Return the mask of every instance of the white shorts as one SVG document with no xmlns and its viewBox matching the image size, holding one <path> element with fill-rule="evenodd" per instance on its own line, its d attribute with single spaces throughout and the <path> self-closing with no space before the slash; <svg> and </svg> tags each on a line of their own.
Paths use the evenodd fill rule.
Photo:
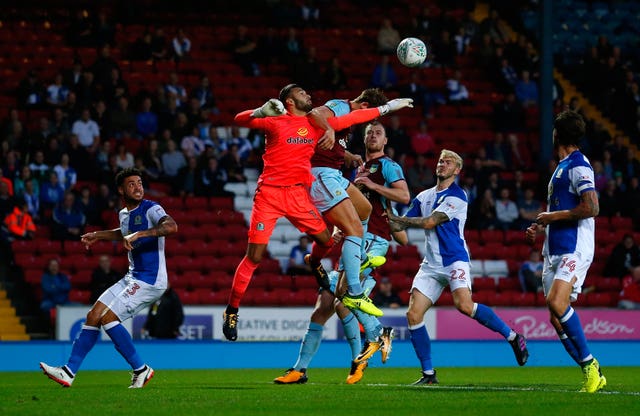
<svg viewBox="0 0 640 416">
<path fill-rule="evenodd" d="M 433 267 L 426 262 L 422 262 L 418 271 L 413 280 L 411 291 L 415 288 L 428 298 L 435 304 L 445 287 L 449 285 L 452 292 L 457 289 L 462 288 L 467 288 L 471 291 L 471 280 L 469 262 L 457 261 L 446 267 Z"/>
<path fill-rule="evenodd" d="M 107 306 L 122 321 L 131 318 L 161 297 L 167 288 L 157 287 L 133 278 L 128 274 L 102 293 L 98 300 Z"/>
<path fill-rule="evenodd" d="M 544 262 L 542 276 L 542 281 L 545 297 L 548 295 L 554 280 L 561 280 L 570 283 L 573 277 L 577 278 L 570 296 L 571 301 L 575 301 L 582 288 L 588 270 L 592 262 L 592 257 L 583 260 L 581 253 L 576 252 L 569 254 L 548 256 L 544 258 Z"/>
</svg>

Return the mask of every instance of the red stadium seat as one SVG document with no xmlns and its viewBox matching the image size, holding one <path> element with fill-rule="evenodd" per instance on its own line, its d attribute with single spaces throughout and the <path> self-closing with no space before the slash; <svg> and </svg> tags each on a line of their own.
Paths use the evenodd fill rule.
<svg viewBox="0 0 640 416">
<path fill-rule="evenodd" d="M 495 280 L 490 277 L 477 277 L 473 279 L 472 284 L 473 291 L 476 292 L 486 290 L 495 290 L 496 288 Z"/>
</svg>

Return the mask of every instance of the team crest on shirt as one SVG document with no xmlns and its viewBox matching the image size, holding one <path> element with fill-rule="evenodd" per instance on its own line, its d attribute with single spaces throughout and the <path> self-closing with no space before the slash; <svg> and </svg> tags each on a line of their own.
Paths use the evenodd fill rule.
<svg viewBox="0 0 640 416">
<path fill-rule="evenodd" d="M 304 127 L 297 129 L 297 134 L 304 137 L 308 135 L 308 129 Z"/>
<path fill-rule="evenodd" d="M 256 226 L 257 231 L 264 231 L 264 224 L 260 222 Z"/>
<path fill-rule="evenodd" d="M 142 219 L 141 215 L 138 215 L 134 217 L 134 225 L 141 225 L 142 223 Z"/>
<path fill-rule="evenodd" d="M 373 165 L 372 164 L 369 170 L 370 173 L 372 174 L 376 172 L 377 172 L 378 168 L 378 165 L 376 164 Z"/>
</svg>

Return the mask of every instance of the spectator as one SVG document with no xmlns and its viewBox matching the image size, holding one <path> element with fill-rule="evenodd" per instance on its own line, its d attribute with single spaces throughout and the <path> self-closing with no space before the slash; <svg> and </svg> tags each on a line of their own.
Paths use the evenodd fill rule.
<svg viewBox="0 0 640 416">
<path fill-rule="evenodd" d="M 224 190 L 224 186 L 227 181 L 227 173 L 222 169 L 219 166 L 218 160 L 214 157 L 208 157 L 206 166 L 201 169 L 200 179 L 199 183 L 201 188 L 197 194 L 209 197 L 220 197 L 224 196 L 229 197 L 235 197 L 234 193 Z"/>
<path fill-rule="evenodd" d="M 107 255 L 100 255 L 98 266 L 93 270 L 89 287 L 91 295 L 90 296 L 90 302 L 93 304 L 103 292 L 117 282 L 121 277 L 120 272 L 116 271 L 111 268 L 111 257 Z"/>
<path fill-rule="evenodd" d="M 52 238 L 55 240 L 70 240 L 79 241 L 81 236 L 84 232 L 84 228 L 86 219 L 82 211 L 76 203 L 74 194 L 70 192 L 64 193 L 63 201 L 56 206 L 53 211 Z"/>
<path fill-rule="evenodd" d="M 370 83 L 371 87 L 380 88 L 384 90 L 388 90 L 392 89 L 396 87 L 398 83 L 398 79 L 396 74 L 391 63 L 388 55 L 384 55 L 380 58 L 380 62 L 374 67 Z"/>
<path fill-rule="evenodd" d="M 220 160 L 221 167 L 227 172 L 228 178 L 228 182 L 245 182 L 248 180 L 244 174 L 244 164 L 240 156 L 239 149 L 238 145 L 234 144 L 230 144 L 228 153 Z"/>
<path fill-rule="evenodd" d="M 607 181 L 606 188 L 599 194 L 599 215 L 607 217 L 620 216 L 622 208 L 619 203 L 622 199 L 622 194 L 616 186 L 616 181 L 613 179 Z"/>
<path fill-rule="evenodd" d="M 82 110 L 81 118 L 73 123 L 72 129 L 72 133 L 77 135 L 81 145 L 85 147 L 91 154 L 95 153 L 100 143 L 100 132 L 97 123 L 91 119 L 90 109 L 86 108 Z"/>
<path fill-rule="evenodd" d="M 323 87 L 322 81 L 323 79 L 323 75 L 321 71 L 321 65 L 317 58 L 317 50 L 315 46 L 309 46 L 305 51 L 304 55 L 293 65 L 292 72 L 292 79 L 296 79 L 300 84 L 311 90 L 319 89 Z"/>
<path fill-rule="evenodd" d="M 640 265 L 640 248 L 634 240 L 633 234 L 628 233 L 624 235 L 622 240 L 614 247 L 607 260 L 607 261 L 604 273 L 608 276 L 615 276 L 621 278 L 632 273 L 633 269 Z"/>
<path fill-rule="evenodd" d="M 136 130 L 139 137 L 143 139 L 151 138 L 156 136 L 158 129 L 158 117 L 156 113 L 152 111 L 152 102 L 150 97 L 143 98 L 141 111 L 136 116 Z"/>
<path fill-rule="evenodd" d="M 164 339 L 176 339 L 180 334 L 180 327 L 184 320 L 183 306 L 177 293 L 170 287 L 169 287 L 157 301 L 150 306 L 146 321 L 143 327 L 143 332 L 151 338 Z"/>
<path fill-rule="evenodd" d="M 335 56 L 331 58 L 331 59 L 324 74 L 325 88 L 330 90 L 334 92 L 343 90 L 347 88 L 347 77 L 341 65 L 339 58 Z"/>
<path fill-rule="evenodd" d="M 396 49 L 401 40 L 399 32 L 394 28 L 392 23 L 389 18 L 384 18 L 382 21 L 381 26 L 378 32 L 377 37 L 377 46 L 379 54 L 388 55 L 393 55 L 396 53 Z"/>
<path fill-rule="evenodd" d="M 181 141 L 181 149 L 185 156 L 186 157 L 198 157 L 205 149 L 205 145 L 204 141 L 200 137 L 200 130 L 197 126 L 192 128 L 191 133 L 193 134 L 184 136 Z"/>
<path fill-rule="evenodd" d="M 53 171 L 57 174 L 60 185 L 62 185 L 65 191 L 73 190 L 77 182 L 77 173 L 75 169 L 69 164 L 69 157 L 67 153 L 62 153 L 59 164 L 53 167 Z"/>
<path fill-rule="evenodd" d="M 68 97 L 70 91 L 68 87 L 63 84 L 63 76 L 61 71 L 54 76 L 54 81 L 47 89 L 47 96 L 46 100 L 49 105 L 55 107 L 63 106 L 67 103 Z"/>
<path fill-rule="evenodd" d="M 504 230 L 512 229 L 516 228 L 517 224 L 516 219 L 517 221 L 519 215 L 516 203 L 510 199 L 510 192 L 508 188 L 502 188 L 500 191 L 500 199 L 496 203 L 496 218 L 500 227 Z"/>
<path fill-rule="evenodd" d="M 20 82 L 17 92 L 18 106 L 21 108 L 41 108 L 45 103 L 46 91 L 40 80 L 38 78 L 37 70 L 33 69 L 28 72 L 27 77 Z"/>
<path fill-rule="evenodd" d="M 32 218 L 35 222 L 39 222 L 40 218 L 40 202 L 39 193 L 36 192 L 34 188 L 34 181 L 27 181 L 25 185 L 22 196 L 27 204 L 27 209 Z"/>
<path fill-rule="evenodd" d="M 69 45 L 76 47 L 88 47 L 93 46 L 93 24 L 91 19 L 87 10 L 79 8 L 77 8 L 75 12 L 75 17 L 72 18 L 67 30 L 67 38 Z"/>
<path fill-rule="evenodd" d="M 203 74 L 200 78 L 199 84 L 193 89 L 191 96 L 196 99 L 197 99 L 201 109 L 206 109 L 211 110 L 214 114 L 218 114 L 220 112 L 216 107 L 216 101 L 212 91 L 209 77 Z"/>
<path fill-rule="evenodd" d="M 391 281 L 388 277 L 382 277 L 378 285 L 376 293 L 372 299 L 374 304 L 379 307 L 385 307 L 394 309 L 398 308 L 403 305 L 403 303 L 397 292 L 393 289 Z"/>
<path fill-rule="evenodd" d="M 448 79 L 446 83 L 446 88 L 448 92 L 448 101 L 451 103 L 469 103 L 469 92 L 466 87 L 461 81 L 462 75 L 461 70 L 455 70 L 452 78 Z"/>
<path fill-rule="evenodd" d="M 14 179 L 13 189 L 15 197 L 22 197 L 24 193 L 27 182 L 32 182 L 32 188 L 37 196 L 39 193 L 39 181 L 32 174 L 31 170 L 28 165 L 24 165 L 21 169 L 20 175 Z"/>
<path fill-rule="evenodd" d="M 266 28 L 266 32 L 258 39 L 256 49 L 256 57 L 259 62 L 260 63 L 265 65 L 276 64 L 281 60 L 281 54 L 283 50 L 282 39 L 277 30 L 274 27 L 270 26 Z M 306 86 L 309 84 L 301 84 Z M 297 81 L 299 79 L 294 77 Z"/>
<path fill-rule="evenodd" d="M 495 105 L 493 112 L 493 124 L 496 131 L 503 132 L 508 132 L 523 131 L 525 128 L 525 113 L 522 104 L 517 100 L 514 92 L 508 92 L 500 102 Z"/>
<path fill-rule="evenodd" d="M 627 276 L 623 280 L 623 287 L 620 296 L 618 307 L 622 309 L 633 309 L 637 310 L 640 309 L 640 267 L 637 267 L 632 270 L 631 275 Z"/>
<path fill-rule="evenodd" d="M 183 153 L 177 150 L 177 145 L 173 140 L 169 139 L 167 142 L 167 151 L 163 152 L 161 157 L 162 163 L 162 167 L 165 177 L 169 179 L 170 182 L 176 178 L 180 169 L 186 166 L 186 159 Z"/>
<path fill-rule="evenodd" d="M 299 236 L 299 243 L 292 248 L 289 257 L 287 269 L 287 274 L 294 276 L 297 275 L 308 275 L 312 274 L 311 267 L 304 261 L 304 257 L 308 254 L 311 254 L 311 247 L 309 237 L 305 235 Z"/>
<path fill-rule="evenodd" d="M 75 58 L 70 69 L 63 71 L 63 85 L 69 86 L 70 90 L 75 90 L 80 83 L 83 77 L 84 69 L 81 61 L 79 58 Z"/>
<path fill-rule="evenodd" d="M 102 85 L 103 91 L 102 98 L 108 103 L 109 107 L 113 107 L 117 104 L 119 99 L 125 97 L 129 97 L 129 90 L 127 82 L 122 79 L 121 74 L 119 68 L 115 67 L 111 69 L 109 79 Z"/>
<path fill-rule="evenodd" d="M 454 65 L 457 52 L 456 51 L 456 44 L 451 39 L 451 33 L 447 30 L 442 30 L 437 38 L 433 43 L 432 50 L 431 62 L 437 66 L 450 68 Z"/>
<path fill-rule="evenodd" d="M 111 47 L 107 44 L 106 44 L 99 48 L 98 49 L 98 56 L 90 68 L 92 74 L 93 72 L 94 79 L 97 84 L 96 88 L 104 86 L 109 84 L 111 79 L 113 69 L 119 69 L 118 63 L 111 55 Z"/>
<path fill-rule="evenodd" d="M 144 166 L 146 166 L 146 172 L 152 180 L 158 180 L 162 176 L 163 170 L 161 156 L 159 149 L 159 144 L 157 138 L 149 140 L 145 150 L 143 151 L 141 156 Z"/>
<path fill-rule="evenodd" d="M 110 116 L 110 125 L 112 133 L 112 137 L 117 138 L 115 139 L 129 138 L 133 137 L 133 132 L 136 131 L 136 115 L 129 107 L 129 99 L 123 96 L 118 99 L 118 106 L 112 110 Z"/>
<path fill-rule="evenodd" d="M 532 223 L 536 222 L 537 215 L 543 210 L 540 201 L 536 200 L 534 190 L 531 188 L 526 188 L 524 192 L 524 197 L 517 202 L 519 217 L 518 221 L 520 230 L 526 230 Z"/>
<path fill-rule="evenodd" d="M 622 214 L 633 219 L 635 228 L 640 230 L 640 178 L 636 176 L 630 178 L 628 187 L 623 197 L 623 210 Z"/>
<path fill-rule="evenodd" d="M 15 203 L 13 196 L 9 192 L 9 187 L 10 181 L 0 181 L 0 221 L 4 220 L 4 218 L 12 212 L 14 207 Z"/>
<path fill-rule="evenodd" d="M 198 173 L 197 158 L 192 156 L 187 159 L 187 164 L 179 170 L 174 183 L 174 187 L 173 192 L 181 197 L 193 197 L 195 194 L 198 181 Z"/>
<path fill-rule="evenodd" d="M 32 240 L 35 234 L 36 228 L 33 219 L 29 213 L 28 208 L 28 204 L 24 198 L 17 198 L 14 210 L 4 218 L 3 225 L 3 233 L 6 233 L 8 241 L 19 240 Z"/>
<path fill-rule="evenodd" d="M 140 37 L 131 45 L 129 54 L 132 61 L 150 61 L 153 59 L 152 50 L 152 34 L 148 31 L 147 31 Z"/>
<path fill-rule="evenodd" d="M 129 168 L 134 166 L 134 157 L 132 153 L 128 151 L 126 146 L 124 143 L 120 143 L 117 145 L 116 160 L 116 165 L 118 169 L 124 169 Z"/>
<path fill-rule="evenodd" d="M 477 208 L 476 213 L 478 228 L 491 230 L 495 228 L 497 224 L 496 215 L 496 203 L 491 189 L 489 188 L 484 190 L 481 198 L 477 199 Z"/>
<path fill-rule="evenodd" d="M 523 292 L 531 292 L 536 293 L 542 291 L 542 277 L 543 263 L 540 257 L 540 251 L 537 249 L 531 249 L 528 260 L 524 262 L 519 269 L 518 274 L 521 286 Z"/>
<path fill-rule="evenodd" d="M 257 43 L 248 36 L 248 28 L 244 25 L 238 25 L 236 35 L 230 44 L 230 49 L 234 56 L 236 62 L 244 71 L 246 75 L 255 76 L 260 76 L 260 70 L 257 63 Z"/>
<path fill-rule="evenodd" d="M 180 84 L 177 72 L 171 71 L 169 75 L 169 79 L 165 87 L 165 92 L 168 98 L 174 97 L 176 101 L 176 106 L 179 107 L 186 103 L 188 97 L 185 88 Z"/>
<path fill-rule="evenodd" d="M 71 283 L 69 277 L 65 274 L 60 272 L 60 266 L 57 259 L 50 259 L 47 268 L 43 274 L 41 279 L 42 295 L 42 300 L 40 306 L 41 310 L 47 314 L 49 314 L 51 309 L 59 305 L 64 305 L 69 303 L 69 294 L 71 287 Z"/>
<path fill-rule="evenodd" d="M 400 118 L 396 115 L 391 115 L 389 125 L 387 132 L 388 143 L 387 150 L 390 148 L 395 152 L 395 160 L 397 160 L 404 155 L 411 154 L 411 139 L 410 137 L 400 123 Z"/>
<path fill-rule="evenodd" d="M 417 154 L 433 155 L 433 151 L 435 148 L 435 140 L 429 132 L 427 122 L 423 119 L 419 124 L 418 131 L 411 135 L 411 147 L 414 153 Z"/>
<path fill-rule="evenodd" d="M 40 202 L 42 209 L 46 210 L 50 210 L 54 208 L 57 204 L 63 200 L 65 194 L 65 190 L 63 186 L 59 183 L 58 176 L 56 172 L 53 171 L 49 173 L 49 180 L 41 184 L 40 197 Z"/>
<path fill-rule="evenodd" d="M 105 45 L 115 45 L 115 28 L 111 22 L 109 21 L 107 13 L 103 10 L 99 12 L 94 26 L 92 32 L 94 44 L 98 47 L 101 47 Z"/>
<path fill-rule="evenodd" d="M 190 58 L 191 46 L 191 42 L 189 38 L 187 38 L 185 33 L 183 29 L 179 28 L 175 36 L 172 41 L 173 54 L 175 62 L 183 61 Z"/>
<path fill-rule="evenodd" d="M 538 88 L 536 82 L 530 79 L 530 74 L 528 70 L 522 70 L 520 79 L 515 83 L 515 93 L 518 100 L 525 108 L 533 107 L 537 107 L 538 97 Z"/>
<path fill-rule="evenodd" d="M 159 61 L 167 59 L 169 56 L 169 51 L 167 47 L 167 41 L 164 34 L 164 31 L 161 27 L 157 27 L 151 39 L 150 49 L 151 51 L 151 56 L 154 61 Z"/>
<path fill-rule="evenodd" d="M 33 177 L 38 180 L 39 183 L 41 183 L 48 179 L 49 169 L 50 171 L 50 166 L 45 163 L 44 151 L 39 150 L 34 153 L 33 160 L 29 165 L 30 170 Z"/>
<path fill-rule="evenodd" d="M 295 27 L 289 27 L 287 30 L 287 36 L 284 38 L 282 43 L 283 49 L 282 57 L 287 63 L 293 65 L 302 59 L 305 53 L 305 49 L 302 41 L 298 35 L 298 33 Z"/>
<path fill-rule="evenodd" d="M 300 7 L 300 14 L 305 26 L 310 26 L 315 27 L 319 24 L 320 14 L 320 10 L 315 3 L 317 3 L 313 0 L 302 0 Z"/>
<path fill-rule="evenodd" d="M 87 186 L 83 186 L 81 190 L 78 199 L 78 206 L 84 215 L 86 219 L 86 224 L 96 225 L 100 225 L 101 218 L 100 217 L 101 212 L 98 210 L 96 200 L 92 194 L 91 189 Z"/>
<path fill-rule="evenodd" d="M 47 122 L 49 122 L 47 138 L 52 135 L 58 135 L 64 137 L 69 136 L 71 129 L 68 118 L 64 113 L 63 109 L 58 107 L 53 110 L 53 118 Z"/>
</svg>

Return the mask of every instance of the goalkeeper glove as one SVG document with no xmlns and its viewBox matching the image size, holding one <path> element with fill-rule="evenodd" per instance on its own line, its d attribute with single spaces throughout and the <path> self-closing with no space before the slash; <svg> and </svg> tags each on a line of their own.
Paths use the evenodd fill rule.
<svg viewBox="0 0 640 416">
<path fill-rule="evenodd" d="M 285 109 L 283 103 L 277 99 L 270 99 L 264 104 L 259 108 L 255 109 L 251 115 L 256 118 L 261 118 L 281 115 L 285 113 Z"/>
<path fill-rule="evenodd" d="M 413 108 L 413 99 L 409 98 L 397 98 L 399 99 L 394 99 L 381 106 L 377 107 L 381 115 L 385 115 L 391 112 L 394 112 L 401 109 L 406 107 Z"/>
</svg>

